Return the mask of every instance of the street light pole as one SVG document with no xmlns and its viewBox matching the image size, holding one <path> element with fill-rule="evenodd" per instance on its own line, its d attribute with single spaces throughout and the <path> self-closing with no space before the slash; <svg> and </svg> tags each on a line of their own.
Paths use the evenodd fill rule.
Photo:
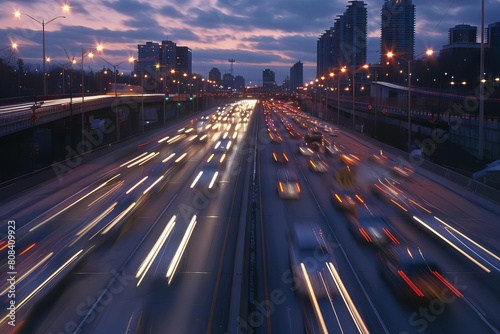
<svg viewBox="0 0 500 334">
<path fill-rule="evenodd" d="M 21 11 L 15 11 L 15 16 L 19 18 L 22 14 L 28 17 L 34 21 L 42 25 L 42 60 L 43 82 L 43 95 L 45 96 L 47 95 L 46 78 L 46 55 L 45 34 L 45 26 L 55 20 L 61 18 L 67 18 L 64 16 L 57 16 L 51 19 L 46 22 L 43 20 L 41 21 L 28 14 L 24 13 L 19 12 Z M 66 6 L 65 9 L 69 9 Z"/>
<path fill-rule="evenodd" d="M 386 55 L 390 58 L 394 57 L 399 58 L 406 61 L 407 62 L 408 80 L 408 99 L 407 103 L 408 107 L 408 144 L 407 142 L 408 148 L 408 152 L 411 153 L 411 137 L 412 133 L 411 114 L 411 63 L 412 59 L 394 55 L 391 51 Z M 423 54 L 432 55 L 434 51 L 429 49 L 425 51 L 418 54 L 415 58 Z"/>
</svg>

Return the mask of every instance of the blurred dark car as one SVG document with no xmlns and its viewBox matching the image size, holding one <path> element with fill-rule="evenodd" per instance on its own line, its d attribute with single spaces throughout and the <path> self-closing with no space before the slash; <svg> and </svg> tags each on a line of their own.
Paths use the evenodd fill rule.
<svg viewBox="0 0 500 334">
<path fill-rule="evenodd" d="M 370 207 L 365 204 L 363 205 L 357 206 L 353 213 L 348 215 L 349 230 L 358 238 L 366 242 L 366 243 L 381 247 L 392 243 L 396 245 L 400 243 L 394 234 L 392 229 L 383 213 L 373 207 Z"/>
<path fill-rule="evenodd" d="M 450 296 L 454 295 L 459 298 L 463 296 L 461 292 L 455 287 L 441 274 L 439 269 L 435 263 L 424 255 L 420 248 L 408 245 L 394 245 L 394 246 L 383 248 L 380 252 L 381 261 L 380 266 L 381 275 L 391 286 L 396 295 L 410 302 L 423 302 L 427 303 L 431 300 L 437 300 L 444 301 L 449 300 Z"/>
</svg>

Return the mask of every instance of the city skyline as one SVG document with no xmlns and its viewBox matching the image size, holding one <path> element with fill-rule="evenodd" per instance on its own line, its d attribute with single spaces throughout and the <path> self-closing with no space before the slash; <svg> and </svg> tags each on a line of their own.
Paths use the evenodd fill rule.
<svg viewBox="0 0 500 334">
<path fill-rule="evenodd" d="M 98 42 L 104 46 L 102 57 L 111 63 L 117 64 L 131 57 L 137 57 L 137 45 L 150 41 L 157 42 L 168 39 L 193 49 L 193 72 L 208 77 L 208 72 L 213 67 L 219 68 L 223 74 L 229 72 L 230 65 L 226 59 L 235 58 L 234 74 L 244 76 L 248 85 L 257 84 L 261 81 L 262 70 L 269 68 L 276 73 L 276 81 L 279 85 L 289 73 L 290 68 L 298 61 L 304 62 L 304 81 L 316 77 L 316 42 L 321 33 L 333 25 L 335 18 L 343 13 L 349 2 L 344 0 L 327 3 L 316 1 L 278 1 L 272 2 L 235 0 L 202 2 L 195 0 L 178 5 L 172 3 L 151 1 L 145 4 L 135 1 L 104 2 L 88 1 L 84 4 L 70 3 L 71 9 L 69 13 L 62 13 L 62 3 L 51 1 L 34 1 L 27 0 L 20 2 L 3 2 L 0 6 L 0 46 L 4 47 L 14 40 L 19 44 L 18 55 L 28 64 L 41 64 L 42 46 L 42 25 L 23 15 L 20 19 L 13 16 L 16 9 L 39 20 L 47 22 L 58 15 L 65 15 L 67 19 L 60 19 L 45 25 L 46 55 L 58 62 L 67 62 L 65 51 L 76 59 L 81 58 L 81 49 L 93 49 Z M 429 46 L 438 52 L 447 43 L 448 30 L 458 24 L 468 24 L 478 27 L 478 42 L 480 37 L 481 5 L 462 1 L 431 2 L 415 0 L 416 18 L 415 49 L 417 54 Z M 368 12 L 367 43 L 367 58 L 369 63 L 379 62 L 380 26 L 382 1 L 364 1 Z M 485 0 L 485 25 L 500 21 L 494 14 L 500 12 L 500 1 Z M 97 70 L 108 64 L 96 57 L 93 61 L 85 61 L 85 69 Z M 132 71 L 132 65 L 126 62 L 119 66 L 122 71 Z"/>
</svg>

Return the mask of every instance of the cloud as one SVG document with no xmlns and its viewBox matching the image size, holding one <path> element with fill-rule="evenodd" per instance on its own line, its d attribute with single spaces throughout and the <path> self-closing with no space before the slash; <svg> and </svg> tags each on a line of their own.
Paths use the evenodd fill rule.
<svg viewBox="0 0 500 334">
<path fill-rule="evenodd" d="M 61 2 L 53 0 L 22 0 L 18 1 L 3 1 L 0 5 L 0 48 L 14 40 L 20 41 L 19 54 L 27 62 L 41 62 L 41 25 L 25 16 L 18 20 L 13 17 L 14 10 L 19 10 L 45 21 L 58 15 L 65 15 L 66 19 L 59 19 L 46 26 L 47 54 L 60 61 L 66 60 L 65 50 L 76 58 L 80 58 L 82 49 L 91 49 L 99 42 L 105 46 L 103 57 L 111 63 L 118 63 L 130 56 L 137 56 L 137 45 L 148 41 L 159 42 L 168 39 L 193 50 L 193 68 L 208 72 L 211 67 L 218 65 L 223 72 L 229 69 L 228 58 L 236 58 L 235 68 L 245 72 L 247 77 L 260 78 L 263 67 L 274 69 L 278 80 L 282 80 L 289 72 L 289 68 L 298 60 L 304 61 L 304 75 L 307 80 L 314 78 L 316 59 L 316 42 L 319 35 L 332 26 L 336 17 L 345 12 L 348 0 L 190 0 L 186 1 L 160 0 L 89 0 L 78 3 L 71 3 L 71 13 L 65 14 L 61 13 Z M 465 23 L 480 27 L 480 5 L 466 0 L 413 0 L 416 7 L 416 51 L 431 47 L 437 50 L 447 43 L 448 29 L 458 24 Z M 373 63 L 379 60 L 381 12 L 382 0 L 366 0 L 368 15 L 368 60 Z M 486 24 L 499 21 L 500 0 L 486 0 Z M 96 58 L 94 66 L 100 66 Z"/>
</svg>

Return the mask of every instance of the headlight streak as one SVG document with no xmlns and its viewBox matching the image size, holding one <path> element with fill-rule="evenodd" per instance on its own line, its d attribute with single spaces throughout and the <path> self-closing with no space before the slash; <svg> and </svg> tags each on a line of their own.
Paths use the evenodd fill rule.
<svg viewBox="0 0 500 334">
<path fill-rule="evenodd" d="M 127 164 L 127 168 L 130 168 L 136 165 L 141 164 L 144 162 L 149 160 L 157 154 L 158 153 L 152 152 L 142 157 L 141 158 L 136 160 L 128 165 Z"/>
<path fill-rule="evenodd" d="M 167 140 L 167 143 L 170 144 L 175 142 L 179 140 L 182 137 L 179 135 L 177 135 Z"/>
<path fill-rule="evenodd" d="M 175 160 L 175 164 L 176 163 L 180 162 L 183 158 L 187 156 L 187 152 L 184 153 L 179 157 Z"/>
<path fill-rule="evenodd" d="M 440 219 L 438 217 L 434 216 L 435 219 L 439 221 L 443 224 L 447 226 L 449 228 L 453 230 L 478 247 L 493 257 L 497 260 L 500 261 L 500 257 L 490 251 L 484 247 L 465 235 Z"/>
<path fill-rule="evenodd" d="M 56 213 L 50 217 L 46 219 L 29 230 L 29 232 L 31 232 L 40 227 L 58 215 L 62 213 L 78 203 L 98 190 L 103 187 L 109 182 L 119 176 L 121 174 L 117 174 L 99 186 L 71 204 L 69 205 L 65 208 Z"/>
<path fill-rule="evenodd" d="M 165 163 L 173 157 L 175 156 L 175 153 L 173 153 L 171 154 L 164 159 L 163 158 L 162 163 Z"/>
<path fill-rule="evenodd" d="M 108 224 L 101 233 L 101 234 L 105 234 L 111 230 L 127 213 L 131 211 L 136 204 L 136 202 L 134 202 L 130 204 L 128 208 L 123 211 Z"/>
<path fill-rule="evenodd" d="M 159 152 L 154 152 L 152 153 L 146 157 L 142 159 L 142 161 L 138 164 L 141 165 L 142 165 L 148 161 L 152 159 L 156 156 L 159 155 Z"/>
<path fill-rule="evenodd" d="M 317 300 L 311 283 L 309 277 L 308 273 L 303 262 L 300 263 L 302 274 L 311 302 L 313 308 L 319 323 L 320 331 L 322 333 L 328 333 L 328 331 L 322 314 Z"/>
<path fill-rule="evenodd" d="M 139 181 L 126 192 L 126 194 L 129 194 L 131 192 L 137 187 L 145 181 L 148 177 L 149 176 L 145 176 L 144 178 Z"/>
<path fill-rule="evenodd" d="M 16 279 L 16 284 L 18 284 L 22 281 L 29 275 L 44 263 L 53 255 L 53 252 L 48 253 L 43 259 L 39 261 L 32 267 L 25 272 L 21 277 L 17 278 Z M 4 296 L 9 291 L 10 287 L 9 285 L 6 289 L 1 292 L 0 291 L 0 295 Z"/>
<path fill-rule="evenodd" d="M 166 276 L 168 280 L 168 284 L 169 286 L 174 276 L 183 254 L 188 243 L 191 235 L 194 229 L 197 222 L 196 219 L 196 215 L 194 215 L 191 220 L 182 239 L 176 252 L 173 257 L 167 270 Z"/>
<path fill-rule="evenodd" d="M 151 189 L 159 182 L 164 178 L 164 175 L 161 175 L 158 179 L 151 184 L 148 188 L 143 191 L 143 194 L 145 194 Z"/>
<path fill-rule="evenodd" d="M 163 138 L 158 141 L 158 143 L 161 143 L 169 139 L 171 137 L 167 136 Z"/>
<path fill-rule="evenodd" d="M 144 260 L 139 267 L 135 277 L 139 279 L 136 286 L 138 287 L 141 283 L 150 267 L 154 261 L 157 255 L 172 231 L 175 226 L 176 215 L 174 215 L 169 221 L 162 232 L 160 236 Z"/>
<path fill-rule="evenodd" d="M 488 273 L 492 271 L 489 269 L 471 256 L 464 251 L 453 243 L 447 239 L 423 221 L 414 215 L 413 218 L 414 219 L 422 225 L 428 229 L 459 252 L 482 269 Z"/>
<path fill-rule="evenodd" d="M 331 262 L 327 262 L 327 267 L 342 298 L 349 311 L 354 322 L 360 333 L 369 333 L 369 331 L 365 324 L 356 307 L 350 296 L 334 266 Z"/>
<path fill-rule="evenodd" d="M 83 252 L 83 248 L 76 253 L 60 267 L 53 273 L 41 284 L 36 288 L 29 294 L 23 300 L 17 304 L 17 308 L 16 306 L 17 311 L 37 293 L 51 280 L 56 276 L 63 270 L 72 262 L 74 261 L 81 252 Z M 0 322 L 0 324 L 4 324 L 5 320 L 9 319 L 9 315 L 6 315 Z"/>
<path fill-rule="evenodd" d="M 70 247 L 72 246 L 82 237 L 96 225 L 106 216 L 112 211 L 117 204 L 117 202 L 114 202 L 109 208 L 102 212 L 99 216 L 95 218 L 88 224 L 84 227 L 76 234 L 77 238 L 67 246 Z"/>
<path fill-rule="evenodd" d="M 100 196 L 95 200 L 88 204 L 88 207 L 90 207 L 94 205 L 94 204 L 98 202 L 102 199 L 106 197 L 111 193 L 116 190 L 123 185 L 124 181 L 120 181 L 111 189 L 104 194 Z"/>
<path fill-rule="evenodd" d="M 192 141 L 198 137 L 199 136 L 195 134 L 191 136 L 188 140 L 188 141 Z"/>
<path fill-rule="evenodd" d="M 136 157 L 120 165 L 120 167 L 126 166 L 127 165 L 139 159 L 149 153 L 147 152 L 145 152 Z"/>
<path fill-rule="evenodd" d="M 190 187 L 191 189 L 194 188 L 194 187 L 202 175 L 203 173 L 203 171 L 200 171 L 197 176 L 193 182 Z"/>
<path fill-rule="evenodd" d="M 218 175 L 218 171 L 216 172 L 215 172 L 212 178 L 208 188 L 211 189 L 213 186 L 216 180 Z"/>
</svg>

